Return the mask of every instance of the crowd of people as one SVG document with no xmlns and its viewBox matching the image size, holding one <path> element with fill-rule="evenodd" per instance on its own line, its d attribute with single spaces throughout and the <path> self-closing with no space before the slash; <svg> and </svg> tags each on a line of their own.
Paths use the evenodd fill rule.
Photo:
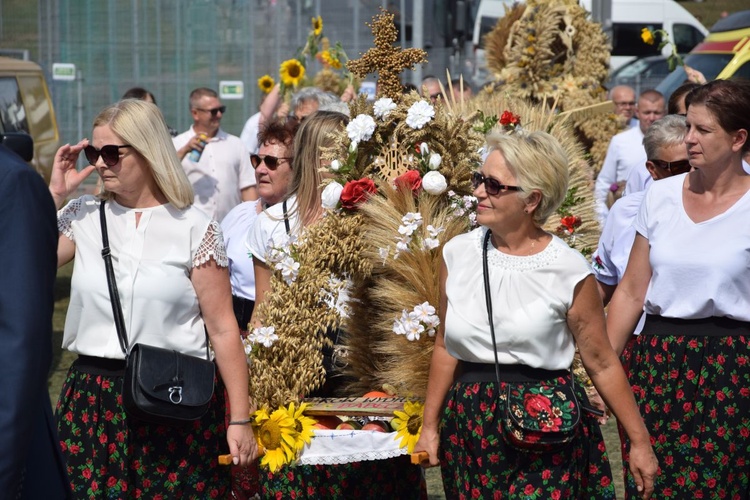
<svg viewBox="0 0 750 500">
<path fill-rule="evenodd" d="M 486 137 L 486 159 L 472 175 L 478 228 L 447 241 L 441 251 L 439 319 L 417 452 L 426 452 L 425 466 L 440 466 L 447 498 L 613 498 L 612 473 L 597 414 L 611 411 L 620 426 L 627 498 L 750 498 L 750 283 L 745 210 L 750 210 L 750 82 L 717 80 L 705 84 L 687 83 L 670 96 L 618 86 L 609 95 L 626 128 L 613 138 L 592 190 L 603 231 L 590 262 L 542 227 L 568 194 L 568 158 L 558 142 L 546 132 L 492 130 Z M 287 238 L 301 235 L 325 215 L 320 196 L 326 168 L 319 152 L 349 123 L 348 104 L 356 95 L 350 87 L 341 96 L 310 87 L 299 90 L 287 104 L 276 85 L 237 137 L 220 128 L 226 108 L 212 88 L 196 88 L 189 97 L 192 125 L 180 135 L 168 126 L 150 91 L 136 87 L 95 116 L 91 138 L 58 149 L 48 188 L 22 174 L 23 170 L 0 145 L 3 168 L 0 189 L 25 214 L 40 213 L 26 225 L 2 205 L 1 223 L 15 243 L 13 250 L 1 245 L 21 283 L 28 279 L 33 285 L 10 295 L 0 290 L 0 311 L 22 304 L 23 290 L 34 294 L 35 309 L 21 308 L 16 321 L 0 322 L 0 337 L 20 342 L 50 332 L 54 266 L 74 262 L 62 347 L 76 354 L 57 403 L 55 427 L 47 404 L 39 405 L 40 377 L 52 361 L 46 351 L 32 361 L 37 373 L 22 380 L 35 397 L 13 406 L 34 408 L 0 419 L 23 421 L 19 436 L 44 435 L 51 439 L 34 445 L 36 466 L 22 455 L 0 470 L 0 490 L 29 499 L 45 486 L 47 498 L 242 498 L 249 493 L 231 476 L 254 476 L 264 497 L 304 496 L 420 498 L 423 478 L 406 460 L 377 465 L 299 466 L 261 475 L 257 470 L 258 449 L 248 417 L 252 406 L 243 336 L 263 323 L 256 313 L 272 285 L 268 253 Z M 138 342 L 201 357 L 210 349 L 218 371 L 209 408 L 201 418 L 181 427 L 142 421 L 126 413 L 122 390 L 127 353 Z M 523 448 L 508 429 L 515 411 L 521 419 L 542 418 L 552 428 L 573 413 L 580 421 L 561 445 Z M 428 75 L 417 90 L 427 101 L 469 101 L 472 87 L 459 79 L 447 85 Z M 572 398 L 560 408 L 535 392 L 525 409 L 511 409 L 510 399 L 520 384 L 566 388 Z M 577 352 L 605 406 L 599 409 L 569 370 Z M 110 295 L 109 280 L 117 284 L 129 345 L 119 342 Z M 99 176 L 99 193 L 68 199 L 94 171 Z M 108 275 L 103 257 L 102 220 L 107 224 L 115 275 Z M 314 396 L 335 394 L 337 380 L 330 376 Z M 220 467 L 216 457 L 229 452 L 234 468 Z M 53 471 L 54 480 L 36 482 L 42 471 Z M 51 229 L 53 206 L 57 209 L 57 234 Z M 2 438 L 8 448 L 27 445 Z M 90 165 L 77 170 L 81 154 Z"/>
</svg>

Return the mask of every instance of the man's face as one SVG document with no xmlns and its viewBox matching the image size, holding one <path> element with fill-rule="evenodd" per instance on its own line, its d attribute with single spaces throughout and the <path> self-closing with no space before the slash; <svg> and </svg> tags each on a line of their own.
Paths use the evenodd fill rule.
<svg viewBox="0 0 750 500">
<path fill-rule="evenodd" d="M 206 132 L 213 134 L 219 129 L 221 120 L 223 116 L 221 101 L 216 97 L 206 96 L 202 96 L 198 102 L 198 106 L 192 109 L 191 112 L 194 122 L 194 127 L 197 131 Z"/>
<path fill-rule="evenodd" d="M 645 134 L 649 127 L 656 121 L 665 115 L 665 103 L 663 98 L 658 99 L 655 101 L 651 101 L 642 98 L 639 99 L 636 111 L 636 116 L 639 120 L 639 124 L 641 131 Z"/>
<path fill-rule="evenodd" d="M 657 153 L 656 158 L 649 159 L 646 163 L 646 167 L 654 180 L 657 180 L 687 172 L 690 168 L 688 157 L 687 148 L 684 143 L 678 143 L 657 148 Z"/>
<path fill-rule="evenodd" d="M 615 108 L 615 113 L 626 118 L 628 120 L 633 118 L 635 111 L 635 94 L 634 90 L 628 87 L 616 87 L 612 93 L 612 98 Z"/>
<path fill-rule="evenodd" d="M 424 91 L 424 95 L 430 99 L 434 104 L 438 98 L 443 97 L 440 90 L 440 86 L 437 82 L 429 81 L 422 84 L 422 87 Z"/>
</svg>

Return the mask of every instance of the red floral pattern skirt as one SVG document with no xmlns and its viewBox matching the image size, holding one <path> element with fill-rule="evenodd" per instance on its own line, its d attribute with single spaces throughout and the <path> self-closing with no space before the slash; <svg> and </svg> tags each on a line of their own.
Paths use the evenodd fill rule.
<svg viewBox="0 0 750 500">
<path fill-rule="evenodd" d="M 202 419 L 183 427 L 146 424 L 126 417 L 121 398 L 122 377 L 84 373 L 73 366 L 69 371 L 57 407 L 58 432 L 74 499 L 119 499 L 132 498 L 155 499 L 192 499 L 227 498 L 230 481 L 230 467 L 218 466 L 218 455 L 228 452 L 224 424 L 225 402 L 223 385 L 218 383 L 208 412 Z"/>
<path fill-rule="evenodd" d="M 520 451 L 507 443 L 503 437 L 501 404 L 496 401 L 496 382 L 467 382 L 457 381 L 452 386 L 447 396 L 441 422 L 440 444 L 441 452 L 441 469 L 445 494 L 448 499 L 560 499 L 564 498 L 587 499 L 614 499 L 615 492 L 604 442 L 596 418 L 584 412 L 574 440 L 559 450 L 544 453 Z M 582 388 L 577 384 L 575 390 L 580 402 L 588 404 L 588 400 Z M 506 383 L 502 382 L 501 391 L 505 391 Z"/>
<path fill-rule="evenodd" d="M 652 441 L 660 467 L 653 498 L 707 498 L 750 499 L 750 347 L 748 336 L 725 336 L 650 335 L 642 333 L 633 344 L 630 355 L 629 380 Z M 624 467 L 627 498 L 639 498 L 626 460 Z"/>
<path fill-rule="evenodd" d="M 426 498 L 426 488 L 421 467 L 417 465 L 411 465 L 409 455 L 389 459 L 358 462 L 335 465 L 308 465 L 286 466 L 273 473 L 263 468 L 260 473 L 262 498 L 279 499 L 309 498 L 334 499 L 383 499 L 416 500 Z"/>
</svg>

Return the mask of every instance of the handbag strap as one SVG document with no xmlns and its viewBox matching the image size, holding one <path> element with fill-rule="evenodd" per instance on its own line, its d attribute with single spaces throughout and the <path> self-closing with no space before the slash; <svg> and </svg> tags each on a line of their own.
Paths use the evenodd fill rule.
<svg viewBox="0 0 750 500">
<path fill-rule="evenodd" d="M 126 356 L 128 355 L 128 344 L 124 320 L 117 287 L 112 263 L 111 252 L 109 245 L 105 209 L 104 211 L 105 202 L 102 198 L 99 209 L 103 248 L 101 252 L 105 265 L 107 279 L 111 305 L 115 324 L 121 349 Z"/>
<path fill-rule="evenodd" d="M 488 315 L 490 331 L 493 344 L 493 351 L 495 362 L 495 372 L 498 386 L 497 389 L 499 391 L 501 386 L 499 364 L 494 326 L 491 295 L 489 283 L 488 258 L 487 255 L 488 251 L 487 248 L 488 242 L 491 236 L 491 230 L 488 228 L 483 241 L 483 273 L 485 297 Z"/>
<path fill-rule="evenodd" d="M 285 198 L 282 203 L 284 221 L 286 233 L 288 235 L 290 235 L 290 227 L 289 220 L 287 212 L 287 201 Z"/>
</svg>

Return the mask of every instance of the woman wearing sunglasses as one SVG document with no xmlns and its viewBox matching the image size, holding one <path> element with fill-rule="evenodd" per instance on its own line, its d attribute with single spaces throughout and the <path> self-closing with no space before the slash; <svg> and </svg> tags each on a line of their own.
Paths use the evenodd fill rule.
<svg viewBox="0 0 750 500">
<path fill-rule="evenodd" d="M 223 498 L 229 495 L 229 469 L 217 465 L 215 457 L 228 449 L 237 464 L 247 464 L 258 456 L 249 418 L 247 363 L 232 310 L 226 255 L 219 225 L 192 205 L 193 192 L 178 159 L 160 111 L 150 102 L 128 99 L 105 108 L 94 120 L 92 139 L 61 147 L 56 155 L 49 189 L 58 208 L 89 174 L 96 170 L 102 181 L 102 193 L 73 199 L 58 214 L 58 266 L 74 260 L 70 299 L 62 346 L 79 356 L 70 369 L 57 406 L 58 428 L 74 498 L 95 496 L 98 489 L 116 498 L 169 498 L 179 492 L 187 497 L 202 498 L 213 491 Z M 208 333 L 222 382 L 216 386 L 210 408 L 204 417 L 184 427 L 149 424 L 129 416 L 123 408 L 121 392 L 125 361 L 114 323 L 102 250 L 100 211 L 103 206 L 129 346 L 138 342 L 204 357 Z M 75 164 L 82 151 L 91 165 L 77 173 Z M 229 427 L 224 426 L 227 405 L 225 387 L 231 410 Z"/>
<path fill-rule="evenodd" d="M 631 437 L 631 467 L 640 487 L 639 497 L 648 498 L 658 467 L 624 372 L 604 332 L 604 313 L 593 276 L 583 256 L 541 227 L 565 198 L 568 182 L 568 159 L 558 142 L 547 133 L 518 131 L 508 135 L 496 130 L 487 135 L 489 154 L 480 171 L 473 174 L 474 194 L 478 198 L 477 221 L 482 227 L 448 241 L 444 246 L 441 279 L 440 325 L 432 357 L 421 435 L 414 449 L 428 452 L 430 465 L 441 465 L 446 498 L 471 497 L 476 498 L 518 497 L 599 499 L 615 497 L 601 433 L 595 416 L 587 411 L 588 401 L 580 384 L 573 384 L 570 369 L 577 344 L 590 377 Z M 510 410 L 506 402 L 509 386 L 528 381 L 535 386 L 571 385 L 579 402 L 580 423 L 571 429 L 568 443 L 529 452 L 505 427 Z M 552 430 L 562 423 L 564 404 L 553 406 L 544 396 L 525 401 L 517 418 L 533 421 L 541 418 Z"/>
<path fill-rule="evenodd" d="M 750 175 L 743 170 L 742 155 L 750 152 L 750 81 L 717 80 L 692 90 L 687 96 L 687 128 L 684 145 L 693 170 L 655 183 L 646 192 L 633 225 L 636 233 L 626 270 L 609 306 L 607 328 L 612 344 L 621 353 L 643 312 L 647 315 L 643 329 L 630 346 L 629 380 L 652 438 L 661 467 L 654 494 L 659 498 L 748 498 L 750 487 L 750 339 L 750 225 Z"/>
</svg>

